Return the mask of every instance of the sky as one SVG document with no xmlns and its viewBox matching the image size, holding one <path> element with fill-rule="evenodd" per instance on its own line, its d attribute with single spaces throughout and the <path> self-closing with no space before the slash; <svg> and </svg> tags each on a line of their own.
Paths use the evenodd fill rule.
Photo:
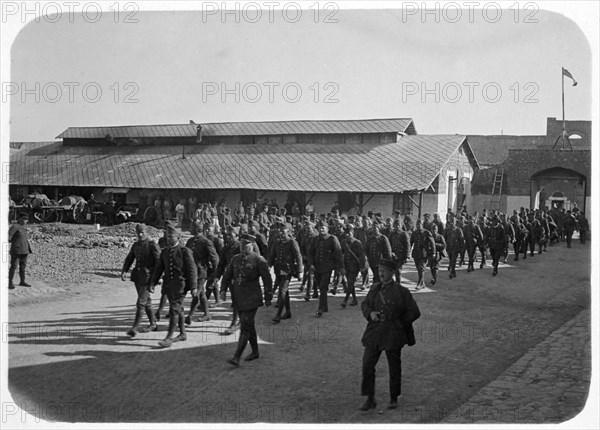
<svg viewBox="0 0 600 430">
<path fill-rule="evenodd" d="M 420 134 L 545 134 L 546 117 L 561 117 L 561 67 L 568 69 L 579 84 L 575 86 L 565 77 L 565 107 L 567 119 L 592 119 L 592 48 L 577 22 L 563 15 L 545 10 L 542 3 L 519 3 L 528 9 L 516 11 L 513 2 L 500 3 L 504 9 L 498 11 L 493 3 L 481 3 L 486 9 L 469 9 L 465 2 L 461 11 L 446 3 L 426 9 L 419 2 L 385 3 L 386 9 L 350 10 L 330 1 L 327 10 L 303 9 L 298 14 L 294 3 L 280 2 L 287 10 L 263 10 L 260 17 L 251 3 L 237 15 L 214 10 L 219 3 L 206 3 L 204 11 L 149 11 L 146 3 L 121 4 L 117 13 L 112 1 L 99 16 L 91 6 L 84 14 L 71 14 L 64 4 L 59 13 L 24 24 L 10 48 L 10 78 L 3 77 L 2 98 L 10 104 L 10 141 L 51 141 L 69 126 L 92 126 L 249 121 L 348 119 L 412 117 Z M 3 21 L 22 19 L 22 11 L 3 8 Z M 572 3 L 571 10 L 581 12 L 590 5 Z M 267 9 L 267 3 L 255 2 Z"/>
</svg>

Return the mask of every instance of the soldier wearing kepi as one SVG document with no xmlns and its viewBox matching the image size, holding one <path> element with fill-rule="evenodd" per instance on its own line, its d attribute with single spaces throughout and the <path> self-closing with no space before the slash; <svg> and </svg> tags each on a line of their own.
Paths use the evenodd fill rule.
<svg viewBox="0 0 600 430">
<path fill-rule="evenodd" d="M 345 297 L 341 304 L 344 309 L 351 294 L 352 297 L 352 301 L 349 306 L 355 306 L 358 304 L 355 291 L 355 283 L 359 272 L 367 270 L 367 263 L 362 243 L 354 237 L 354 228 L 351 224 L 344 228 L 346 238 L 341 242 L 344 266 L 346 271 L 345 286 Z"/>
<path fill-rule="evenodd" d="M 279 291 L 277 303 L 277 312 L 275 316 L 272 320 L 275 323 L 279 323 L 281 319 L 288 319 L 292 317 L 288 287 L 292 277 L 300 278 L 303 269 L 302 256 L 298 244 L 290 235 L 289 225 L 282 222 L 279 226 L 280 235 L 278 240 L 272 249 L 269 258 L 269 266 L 274 266 L 275 273 L 276 277 L 275 282 L 275 290 L 279 286 Z M 285 306 L 286 312 L 282 315 Z"/>
<path fill-rule="evenodd" d="M 255 325 L 255 318 L 258 308 L 263 305 L 263 295 L 258 278 L 262 279 L 264 290 L 264 302 L 267 306 L 271 306 L 272 292 L 272 280 L 267 261 L 255 252 L 253 247 L 255 238 L 247 233 L 240 237 L 241 245 L 241 253 L 234 256 L 231 262 L 227 267 L 223 276 L 223 284 L 225 288 L 229 287 L 231 291 L 233 304 L 238 311 L 241 324 L 240 333 L 236 350 L 233 357 L 226 361 L 233 366 L 238 367 L 241 356 L 248 342 L 251 344 L 252 352 L 244 360 L 249 361 L 259 358 L 258 340 Z"/>
<path fill-rule="evenodd" d="M 408 258 L 410 250 L 410 240 L 407 232 L 401 229 L 401 223 L 400 219 L 396 219 L 393 223 L 393 229 L 390 235 L 390 243 L 393 259 L 395 262 L 397 267 L 395 275 L 397 283 L 401 283 L 401 278 L 402 268 Z"/>
<path fill-rule="evenodd" d="M 14 289 L 13 279 L 18 264 L 19 270 L 20 281 L 19 286 L 28 287 L 32 286 L 26 282 L 26 269 L 28 256 L 32 253 L 25 226 L 29 220 L 29 216 L 22 212 L 18 217 L 17 223 L 12 225 L 9 229 L 8 234 L 8 238 L 10 245 L 10 253 L 11 261 L 9 271 L 9 289 Z"/>
<path fill-rule="evenodd" d="M 213 241 L 205 237 L 201 233 L 201 225 L 195 223 L 191 225 L 194 236 L 187 241 L 186 247 L 192 250 L 197 269 L 197 295 L 193 297 L 188 315 L 185 319 L 185 324 L 191 325 L 193 321 L 193 316 L 199 304 L 205 314 L 198 321 L 210 321 L 211 317 L 205 287 L 206 287 L 209 270 L 216 271 L 219 261 L 219 256 L 215 248 Z M 215 298 L 220 298 L 219 294 L 215 292 Z"/>
<path fill-rule="evenodd" d="M 495 214 L 492 218 L 492 224 L 488 231 L 487 240 L 486 240 L 489 245 L 490 252 L 492 256 L 493 266 L 493 275 L 496 276 L 498 272 L 498 268 L 499 260 L 503 253 L 505 244 L 506 238 L 504 227 L 500 224 L 498 216 Z"/>
<path fill-rule="evenodd" d="M 312 240 L 307 257 L 311 273 L 314 273 L 316 283 L 320 292 L 319 301 L 319 305 L 316 316 L 321 317 L 323 313 L 328 311 L 327 296 L 328 289 L 332 272 L 336 269 L 341 275 L 345 275 L 345 271 L 343 264 L 342 254 L 340 244 L 337 238 L 328 232 L 328 224 L 324 221 L 319 221 L 318 228 L 319 235 Z"/>
<path fill-rule="evenodd" d="M 420 311 L 409 290 L 393 280 L 395 265 L 392 260 L 381 260 L 379 267 L 380 282 L 373 285 L 361 305 L 361 310 L 368 323 L 362 338 L 362 343 L 365 348 L 363 357 L 361 394 L 367 396 L 367 400 L 360 409 L 365 412 L 376 407 L 375 392 L 375 369 L 381 353 L 385 351 L 387 356 L 389 371 L 389 387 L 390 401 L 387 409 L 395 409 L 397 405 L 397 399 L 401 392 L 401 348 L 407 344 L 411 346 L 415 344 L 414 332 L 412 323 L 420 317 Z"/>
<path fill-rule="evenodd" d="M 135 337 L 138 332 L 143 332 L 156 331 L 157 327 L 154 315 L 152 309 L 152 304 L 151 295 L 149 290 L 150 278 L 160 257 L 160 249 L 157 243 L 148 238 L 147 226 L 144 224 L 136 224 L 136 230 L 137 240 L 133 245 L 125 260 L 121 273 L 121 279 L 125 282 L 125 275 L 135 260 L 135 266 L 131 274 L 131 279 L 135 284 L 138 296 L 136 304 L 136 312 L 134 322 L 132 327 L 127 333 L 130 337 Z M 143 329 L 139 329 L 139 325 L 141 321 L 143 313 L 146 313 L 150 323 L 148 327 Z"/>
<path fill-rule="evenodd" d="M 434 285 L 437 280 L 437 273 L 439 269 L 439 262 L 444 254 L 446 248 L 446 244 L 445 240 L 443 236 L 437 232 L 437 225 L 432 223 L 431 229 L 432 235 L 434 242 L 435 246 L 435 250 L 432 254 L 429 259 L 429 266 L 431 271 L 432 277 L 431 284 Z"/>
<path fill-rule="evenodd" d="M 169 312 L 170 318 L 168 332 L 164 340 L 160 341 L 159 345 L 163 347 L 170 347 L 173 342 L 188 340 L 185 330 L 183 304 L 187 291 L 191 292 L 192 297 L 196 297 L 197 279 L 197 267 L 191 250 L 180 243 L 180 237 L 171 221 L 166 221 L 165 226 L 165 235 L 167 247 L 162 250 L 152 276 L 149 289 L 152 292 L 159 279 L 163 276 L 162 290 L 169 300 Z M 173 334 L 178 327 L 180 334 L 174 339 Z"/>
</svg>

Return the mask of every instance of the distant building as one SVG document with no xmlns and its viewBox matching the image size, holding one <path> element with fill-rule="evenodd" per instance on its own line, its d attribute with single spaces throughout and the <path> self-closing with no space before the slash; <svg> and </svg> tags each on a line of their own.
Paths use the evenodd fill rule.
<svg viewBox="0 0 600 430">
<path fill-rule="evenodd" d="M 252 122 L 101 127 L 71 127 L 58 136 L 63 142 L 11 143 L 10 191 L 14 199 L 26 193 L 41 192 L 54 199 L 59 194 L 77 194 L 87 198 L 92 192 L 100 201 L 103 194 L 118 194 L 125 204 L 138 205 L 143 211 L 158 195 L 173 201 L 194 196 L 201 202 L 224 200 L 229 207 L 235 207 L 240 200 L 246 203 L 274 198 L 281 207 L 288 200 L 297 200 L 302 208 L 311 199 L 317 213 L 328 213 L 336 201 L 343 212 L 355 207 L 359 213 L 369 210 L 388 216 L 395 210 L 408 213 L 438 212 L 443 217 L 447 210 L 471 204 L 470 182 L 479 165 L 465 135 L 418 135 L 411 118 L 367 120 Z"/>
<path fill-rule="evenodd" d="M 475 174 L 472 185 L 473 201 L 473 208 L 481 212 L 484 208 L 510 212 L 521 207 L 530 208 L 542 207 L 571 209 L 576 205 L 589 216 L 591 189 L 589 180 L 591 176 L 591 121 L 566 121 L 567 139 L 563 150 L 562 137 L 562 122 L 554 118 L 547 118 L 546 135 L 518 136 L 486 136 L 468 135 L 469 142 L 482 168 Z"/>
</svg>

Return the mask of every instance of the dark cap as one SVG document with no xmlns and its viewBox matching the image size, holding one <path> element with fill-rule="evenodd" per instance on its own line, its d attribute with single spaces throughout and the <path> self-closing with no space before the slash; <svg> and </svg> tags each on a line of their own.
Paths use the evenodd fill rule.
<svg viewBox="0 0 600 430">
<path fill-rule="evenodd" d="M 393 271 L 396 270 L 397 266 L 395 262 L 393 260 L 389 259 L 382 259 L 379 264 L 379 266 L 388 268 L 389 269 Z"/>
<path fill-rule="evenodd" d="M 245 233 L 240 235 L 240 241 L 245 242 L 256 242 L 256 236 Z"/>
<path fill-rule="evenodd" d="M 138 223 L 136 226 L 136 232 L 142 232 L 147 231 L 147 227 L 146 225 L 142 223 Z"/>
<path fill-rule="evenodd" d="M 173 221 L 169 220 L 167 220 L 166 222 L 165 220 L 164 226 L 163 228 L 166 234 L 170 235 L 177 234 L 176 225 Z"/>
<path fill-rule="evenodd" d="M 351 224 L 349 224 L 345 226 L 344 231 L 346 233 L 353 233 L 354 231 L 354 226 Z"/>
<path fill-rule="evenodd" d="M 319 220 L 316 225 L 317 228 L 319 228 L 323 226 L 329 227 L 328 223 L 326 221 L 320 220 Z"/>
</svg>

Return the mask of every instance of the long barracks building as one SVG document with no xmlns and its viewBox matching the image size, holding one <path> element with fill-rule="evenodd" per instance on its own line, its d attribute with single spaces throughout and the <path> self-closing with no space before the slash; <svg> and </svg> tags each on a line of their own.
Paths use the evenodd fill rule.
<svg viewBox="0 0 600 430">
<path fill-rule="evenodd" d="M 70 127 L 58 136 L 63 141 L 30 143 L 11 143 L 10 192 L 15 201 L 32 192 L 43 193 L 56 200 L 59 195 L 75 194 L 88 198 L 93 192 L 98 200 L 107 200 L 112 196 L 129 205 L 138 205 L 142 211 L 159 195 L 170 198 L 175 204 L 179 199 L 197 196 L 199 202 L 225 200 L 228 207 L 235 207 L 240 200 L 246 203 L 266 199 L 276 199 L 281 206 L 287 200 L 297 200 L 302 208 L 311 199 L 317 213 L 327 213 L 336 201 L 343 212 L 357 205 L 359 213 L 369 210 L 387 215 L 396 210 L 418 214 L 438 212 L 443 218 L 449 207 L 454 210 L 465 205 L 471 210 L 471 180 L 480 167 L 465 135 L 419 135 L 411 118 L 337 121 L 291 121 L 96 127 Z"/>
</svg>

